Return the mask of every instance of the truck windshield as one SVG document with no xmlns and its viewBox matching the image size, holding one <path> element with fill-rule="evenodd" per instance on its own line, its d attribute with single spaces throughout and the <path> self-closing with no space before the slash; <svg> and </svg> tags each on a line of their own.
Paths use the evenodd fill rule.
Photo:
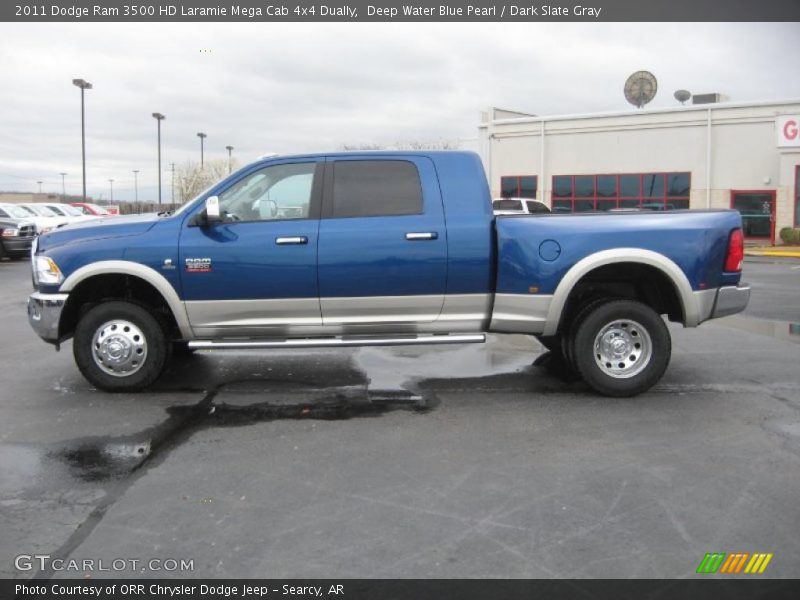
<svg viewBox="0 0 800 600">
<path fill-rule="evenodd" d="M 25 210 L 23 207 L 15 205 L 3 205 L 2 209 L 3 208 L 11 217 L 21 219 L 29 218 L 32 215 L 36 215 L 31 211 Z"/>
<path fill-rule="evenodd" d="M 24 207 L 28 209 L 34 213 L 32 214 L 37 214 L 41 216 L 48 217 L 52 217 L 57 216 L 55 212 L 44 206 L 33 205 Z"/>
</svg>

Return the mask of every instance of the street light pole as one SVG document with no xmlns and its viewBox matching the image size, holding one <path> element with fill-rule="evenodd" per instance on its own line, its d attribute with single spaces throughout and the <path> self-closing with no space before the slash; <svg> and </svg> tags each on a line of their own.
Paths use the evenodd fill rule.
<svg viewBox="0 0 800 600">
<path fill-rule="evenodd" d="M 162 193 L 161 190 L 161 130 L 161 121 L 165 119 L 164 115 L 155 111 L 152 115 L 157 121 L 158 135 L 158 197 L 159 207 L 161 204 Z"/>
<path fill-rule="evenodd" d="M 114 179 L 109 179 L 110 187 L 110 202 L 113 203 L 113 185 Z"/>
<path fill-rule="evenodd" d="M 37 183 L 39 187 L 38 193 L 41 194 L 42 192 L 42 181 L 37 181 Z"/>
<path fill-rule="evenodd" d="M 65 190 L 65 177 L 68 173 L 62 172 L 60 174 L 62 178 L 62 202 L 65 202 L 65 195 L 66 197 Z"/>
<path fill-rule="evenodd" d="M 203 168 L 204 164 L 204 140 L 207 136 L 206 134 L 202 132 L 198 132 L 197 135 L 200 139 L 201 161 L 201 169 Z"/>
<path fill-rule="evenodd" d="M 171 202 L 174 206 L 175 203 L 174 196 L 174 192 L 175 170 L 175 164 L 174 162 L 169 164 L 171 164 Z"/>
<path fill-rule="evenodd" d="M 71 83 L 81 89 L 81 127 L 82 149 L 82 178 L 83 182 L 82 189 L 83 202 L 86 202 L 86 163 L 85 140 L 85 120 L 84 97 L 85 90 L 93 88 L 92 84 L 82 79 L 73 79 Z"/>
<path fill-rule="evenodd" d="M 139 170 L 133 170 L 135 181 L 135 202 L 138 207 L 138 176 Z"/>
<path fill-rule="evenodd" d="M 231 173 L 232 167 L 232 150 L 235 148 L 229 144 L 226 148 L 228 151 L 228 166 L 229 174 Z"/>
</svg>

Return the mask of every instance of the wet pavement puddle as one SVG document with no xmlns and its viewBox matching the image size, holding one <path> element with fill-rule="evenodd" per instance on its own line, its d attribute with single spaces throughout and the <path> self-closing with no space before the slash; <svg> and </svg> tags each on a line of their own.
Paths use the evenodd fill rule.
<svg viewBox="0 0 800 600">
<path fill-rule="evenodd" d="M 350 370 L 337 378 L 337 384 L 327 386 L 315 380 L 313 367 L 304 368 L 304 357 L 313 366 L 315 355 L 295 355 L 292 360 L 262 376 L 244 375 L 250 364 L 241 365 L 240 370 L 232 369 L 222 381 L 205 392 L 203 398 L 195 404 L 167 407 L 164 421 L 136 433 L 120 436 L 91 436 L 43 446 L 0 444 L 0 463 L 16 465 L 0 477 L 0 491 L 55 484 L 67 477 L 90 484 L 124 479 L 159 454 L 166 454 L 196 432 L 208 428 L 238 427 L 279 420 L 343 420 L 378 417 L 397 411 L 422 414 L 435 410 L 439 403 L 436 393 L 425 384 L 437 381 L 477 380 L 526 374 L 537 352 L 530 346 L 523 351 L 496 351 L 488 344 L 446 348 L 434 352 L 416 349 L 365 348 L 352 352 L 344 363 Z M 160 389 L 142 395 L 159 394 Z M 45 473 L 47 477 L 37 477 L 36 473 Z M 170 388 L 162 392 L 178 391 Z"/>
<path fill-rule="evenodd" d="M 746 332 L 800 344 L 800 322 L 776 321 L 751 317 L 740 315 L 734 315 L 713 321 L 715 324 Z"/>
</svg>

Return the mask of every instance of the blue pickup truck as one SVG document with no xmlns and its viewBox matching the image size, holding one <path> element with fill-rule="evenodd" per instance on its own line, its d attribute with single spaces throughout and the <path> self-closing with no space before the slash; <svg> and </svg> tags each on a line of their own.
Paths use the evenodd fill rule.
<svg viewBox="0 0 800 600">
<path fill-rule="evenodd" d="M 602 395 L 631 396 L 648 389 L 660 379 L 670 361 L 671 341 L 664 317 L 688 327 L 745 309 L 750 287 L 740 283 L 744 241 L 737 211 L 679 211 L 664 213 L 494 216 L 487 181 L 478 155 L 466 152 L 374 152 L 275 157 L 246 166 L 172 213 L 117 218 L 67 226 L 39 238 L 31 256 L 35 289 L 28 302 L 29 322 L 41 338 L 57 346 L 71 337 L 76 365 L 91 384 L 108 391 L 137 391 L 155 382 L 173 353 L 199 349 L 260 349 L 483 342 L 488 332 L 535 335 L 554 357 Z"/>
</svg>

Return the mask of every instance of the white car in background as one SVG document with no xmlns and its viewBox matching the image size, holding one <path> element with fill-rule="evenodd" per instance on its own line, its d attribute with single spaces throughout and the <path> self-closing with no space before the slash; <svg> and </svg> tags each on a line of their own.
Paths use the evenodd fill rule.
<svg viewBox="0 0 800 600">
<path fill-rule="evenodd" d="M 35 203 L 20 203 L 19 205 L 24 209 L 30 212 L 34 216 L 49 218 L 53 220 L 54 228 L 60 227 L 70 223 L 71 221 L 67 218 L 50 209 L 43 204 Z"/>
<path fill-rule="evenodd" d="M 43 203 L 40 205 L 47 208 L 61 217 L 67 218 L 69 223 L 89 221 L 98 219 L 99 217 L 89 215 L 85 215 L 82 211 L 68 204 L 56 203 Z"/>
<path fill-rule="evenodd" d="M 498 215 L 529 214 L 536 214 L 551 213 L 550 209 L 544 204 L 536 200 L 525 198 L 516 198 L 510 197 L 508 198 L 497 198 L 492 200 L 493 214 Z"/>
<path fill-rule="evenodd" d="M 59 226 L 66 224 L 66 222 L 63 218 L 59 218 L 55 216 L 40 216 L 37 212 L 30 210 L 19 204 L 3 203 L 0 206 L 0 217 L 8 217 L 25 221 L 34 224 L 38 236 L 46 233 Z"/>
</svg>

